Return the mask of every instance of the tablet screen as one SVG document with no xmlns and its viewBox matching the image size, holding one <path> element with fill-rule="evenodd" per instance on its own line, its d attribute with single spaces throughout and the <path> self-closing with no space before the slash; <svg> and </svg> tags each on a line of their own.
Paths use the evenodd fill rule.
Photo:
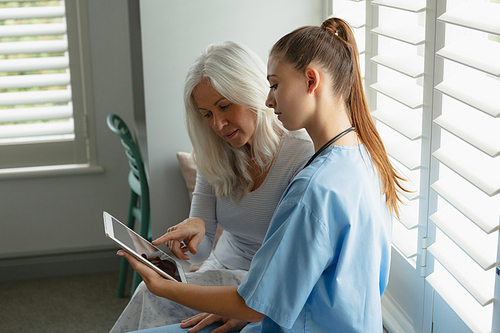
<svg viewBox="0 0 500 333">
<path fill-rule="evenodd" d="M 114 234 L 114 237 L 136 253 L 147 259 L 154 265 L 178 281 L 182 282 L 179 271 L 176 264 L 172 258 L 157 248 L 153 246 L 146 240 L 117 220 L 111 216 L 112 225 Z"/>
</svg>

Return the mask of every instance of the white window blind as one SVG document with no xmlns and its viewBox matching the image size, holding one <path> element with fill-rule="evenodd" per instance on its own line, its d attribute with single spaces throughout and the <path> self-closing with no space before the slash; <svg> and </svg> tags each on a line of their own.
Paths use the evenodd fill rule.
<svg viewBox="0 0 500 333">
<path fill-rule="evenodd" d="M 0 163 L 0 168 L 7 170 L 20 168 L 55 165 L 82 165 L 95 163 L 89 142 L 89 130 L 87 122 L 88 108 L 85 98 L 89 91 L 84 92 L 86 82 L 82 57 L 81 16 L 75 4 L 71 3 L 71 11 L 67 11 L 64 1 L 10 1 L 0 0 L 0 153 L 3 157 Z M 66 21 L 69 16 L 72 22 Z"/>
<path fill-rule="evenodd" d="M 498 242 L 498 229 L 500 213 L 500 4 L 496 1 L 482 0 L 470 1 L 448 0 L 437 9 L 435 66 L 437 70 L 434 79 L 436 96 L 433 101 L 433 136 L 439 139 L 432 155 L 435 162 L 433 166 L 437 179 L 430 187 L 437 195 L 436 209 L 429 218 L 436 227 L 435 242 L 428 248 L 434 259 L 434 271 L 427 280 L 473 332 L 491 332 L 493 319 L 493 308 L 495 267 Z"/>
<path fill-rule="evenodd" d="M 355 9 L 359 1 L 332 0 L 332 15 L 344 18 L 354 26 L 362 26 L 363 20 L 355 15 L 366 14 L 364 23 L 366 28 L 364 54 L 367 58 L 365 78 L 366 90 L 371 111 L 394 166 L 409 179 L 414 193 L 405 196 L 400 218 L 393 221 L 393 247 L 406 264 L 394 257 L 387 297 L 392 319 L 386 321 L 394 330 L 431 332 L 443 328 L 465 326 L 459 331 L 492 332 L 493 318 L 494 297 L 500 211 L 500 0 L 366 0 L 365 11 Z M 441 318 L 442 312 L 441 305 L 446 304 L 458 317 Z M 461 325 L 449 325 L 452 318 L 460 318 Z M 438 293 L 441 301 L 434 303 L 433 293 Z M 405 267 L 411 267 L 418 279 Z"/>
</svg>

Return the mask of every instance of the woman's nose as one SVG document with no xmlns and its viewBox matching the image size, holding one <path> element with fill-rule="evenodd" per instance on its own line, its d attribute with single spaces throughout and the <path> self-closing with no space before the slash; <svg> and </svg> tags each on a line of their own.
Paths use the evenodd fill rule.
<svg viewBox="0 0 500 333">
<path fill-rule="evenodd" d="M 227 123 L 227 121 L 225 117 L 224 116 L 217 113 L 214 113 L 213 116 L 213 126 L 214 130 L 218 131 L 222 130 Z"/>
<path fill-rule="evenodd" d="M 271 90 L 268 94 L 265 104 L 268 108 L 274 108 L 275 106 L 275 102 L 273 96 L 272 98 L 272 94 Z"/>
</svg>

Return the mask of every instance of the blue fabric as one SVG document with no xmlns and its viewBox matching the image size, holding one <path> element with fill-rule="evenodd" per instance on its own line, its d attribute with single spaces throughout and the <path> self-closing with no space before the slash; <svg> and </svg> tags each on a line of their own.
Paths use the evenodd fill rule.
<svg viewBox="0 0 500 333">
<path fill-rule="evenodd" d="M 378 176 L 364 147 L 331 146 L 327 149 L 308 167 L 300 172 L 286 190 L 272 219 L 262 247 L 255 255 L 248 274 L 237 290 L 249 307 L 267 316 L 260 324 L 260 328 L 250 327 L 243 332 L 382 332 L 381 296 L 387 286 L 390 262 L 391 230 L 391 218 L 380 190 Z"/>
</svg>

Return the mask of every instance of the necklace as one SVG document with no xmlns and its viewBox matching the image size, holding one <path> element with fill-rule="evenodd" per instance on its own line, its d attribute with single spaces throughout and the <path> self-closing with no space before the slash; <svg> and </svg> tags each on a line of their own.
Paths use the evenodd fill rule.
<svg viewBox="0 0 500 333">
<path fill-rule="evenodd" d="M 328 147 L 336 141 L 340 139 L 342 137 L 350 132 L 355 130 L 355 127 L 350 127 L 339 134 L 333 138 L 321 147 L 309 160 L 304 167 L 305 168 L 311 164 L 315 158 L 319 155 Z"/>
</svg>

